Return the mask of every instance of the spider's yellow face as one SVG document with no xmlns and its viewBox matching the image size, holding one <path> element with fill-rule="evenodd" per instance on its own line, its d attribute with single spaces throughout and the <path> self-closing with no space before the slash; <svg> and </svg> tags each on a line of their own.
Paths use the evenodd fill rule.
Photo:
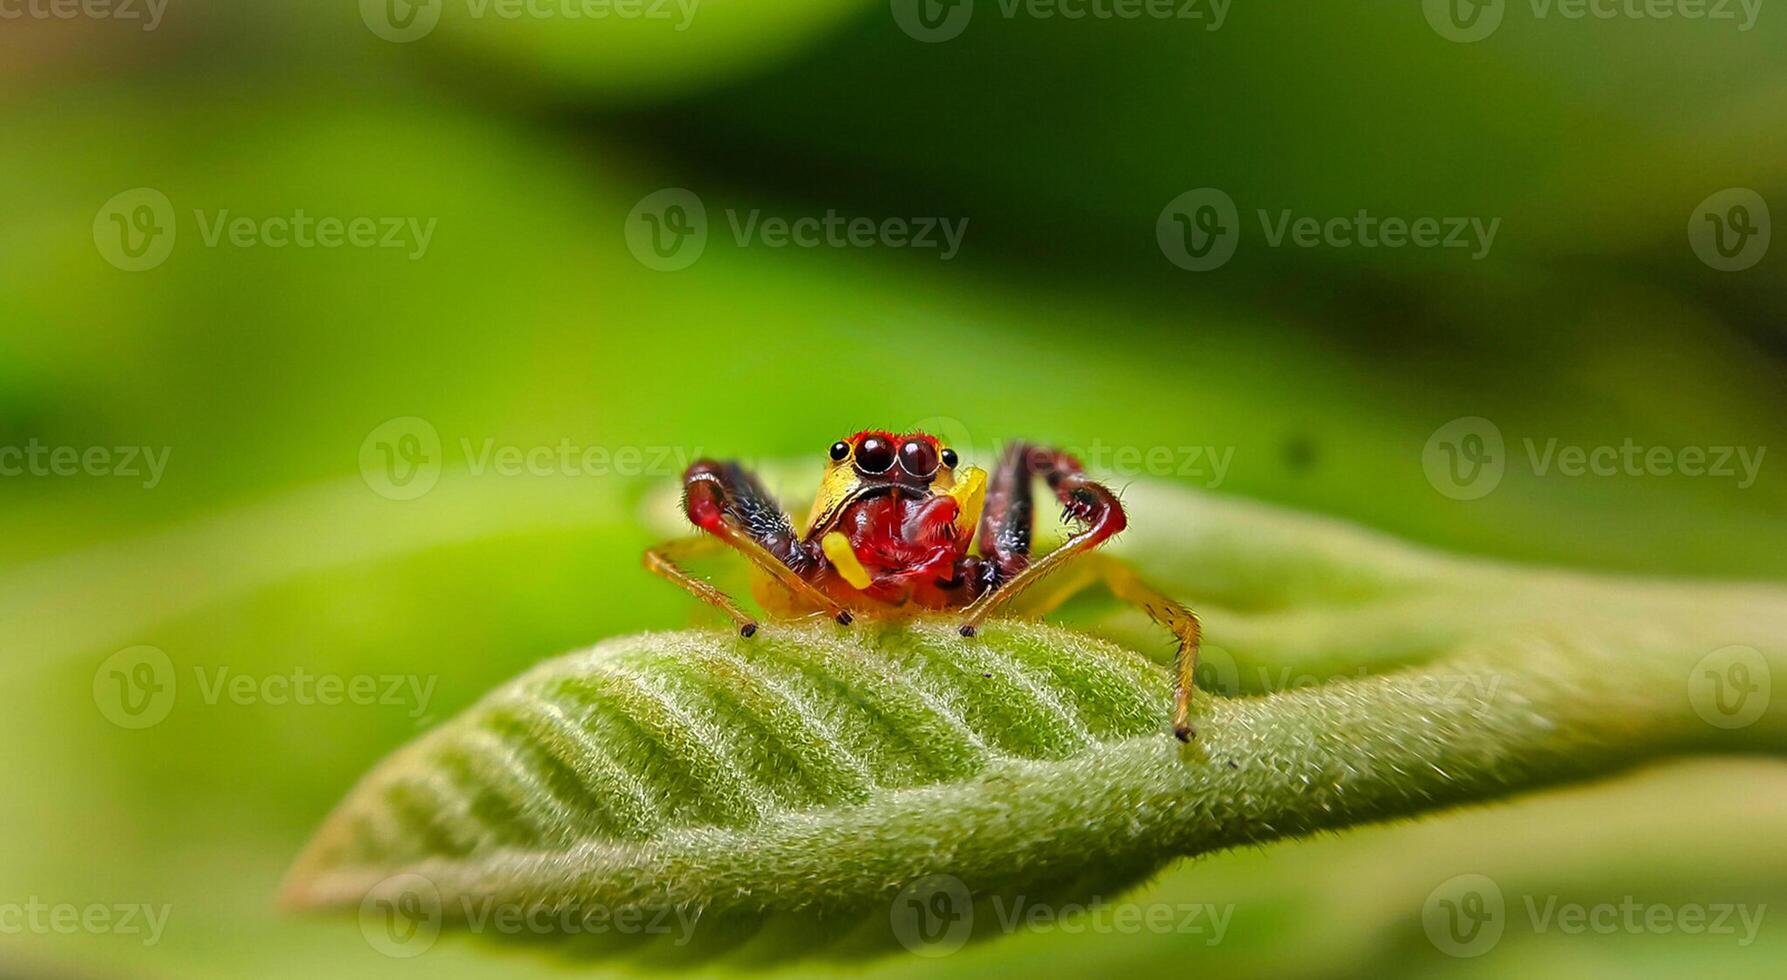
<svg viewBox="0 0 1787 980">
<path fill-rule="evenodd" d="M 934 437 L 919 432 L 902 436 L 870 429 L 830 446 L 828 463 L 807 522 L 807 537 L 827 532 L 851 503 L 872 495 L 896 490 L 909 496 L 949 495 L 957 500 L 960 508 L 955 522 L 958 537 L 965 541 L 979 521 L 986 479 L 986 472 L 976 467 L 960 467 L 956 452 L 940 445 Z"/>
</svg>

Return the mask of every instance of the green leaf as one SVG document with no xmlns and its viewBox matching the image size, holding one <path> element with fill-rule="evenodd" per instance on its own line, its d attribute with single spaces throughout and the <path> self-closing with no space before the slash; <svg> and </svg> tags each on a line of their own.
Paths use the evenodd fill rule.
<svg viewBox="0 0 1787 980">
<path fill-rule="evenodd" d="M 443 922 L 491 933 L 489 909 L 684 910 L 730 943 L 778 915 L 820 925 L 847 950 L 898 938 L 889 903 L 915 882 L 946 873 L 978 903 L 1010 895 L 1086 896 L 1134 882 L 1178 857 L 1415 814 L 1605 773 L 1674 751 L 1779 750 L 1787 743 L 1787 714 L 1770 703 L 1769 678 L 1787 668 L 1787 597 L 1780 589 L 1610 580 L 1447 559 L 1327 521 L 1146 484 L 1131 489 L 1131 509 L 1163 532 L 1129 542 L 1129 550 L 1176 592 L 1208 595 L 1209 661 L 1195 744 L 1183 747 L 1169 735 L 1167 672 L 1137 653 L 1069 629 L 1009 620 L 964 641 L 948 619 L 882 628 L 773 623 L 750 641 L 720 629 L 627 636 L 542 665 L 378 766 L 334 813 L 290 874 L 285 899 L 297 907 L 353 906 L 423 882 Z M 1134 617 L 1118 616 L 1102 628 L 1131 634 Z"/>
</svg>

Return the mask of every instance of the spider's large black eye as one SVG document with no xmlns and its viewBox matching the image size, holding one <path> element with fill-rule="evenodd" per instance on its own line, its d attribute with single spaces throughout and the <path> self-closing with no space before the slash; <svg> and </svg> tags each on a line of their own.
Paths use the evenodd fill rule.
<svg viewBox="0 0 1787 980">
<path fill-rule="evenodd" d="M 959 459 L 958 454 L 952 449 L 948 448 L 944 448 L 941 453 L 941 457 L 942 463 L 945 467 L 953 469 L 958 465 Z"/>
<path fill-rule="evenodd" d="M 883 473 L 890 469 L 895 461 L 895 450 L 891 443 L 879 437 L 871 436 L 862 440 L 856 448 L 855 461 L 857 468 L 866 473 Z"/>
<path fill-rule="evenodd" d="M 830 460 L 842 462 L 849 455 L 850 449 L 850 445 L 842 440 L 833 444 L 829 450 Z"/>
<path fill-rule="evenodd" d="M 938 467 L 938 454 L 936 449 L 930 442 L 914 439 L 906 442 L 901 446 L 899 453 L 901 467 L 911 475 L 924 478 L 934 475 Z"/>
</svg>

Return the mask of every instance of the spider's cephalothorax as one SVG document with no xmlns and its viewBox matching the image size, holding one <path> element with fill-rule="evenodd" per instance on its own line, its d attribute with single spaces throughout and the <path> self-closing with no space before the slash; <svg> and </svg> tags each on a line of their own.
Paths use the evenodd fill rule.
<svg viewBox="0 0 1787 980">
<path fill-rule="evenodd" d="M 804 532 L 799 530 L 753 475 L 735 462 L 697 461 L 684 474 L 684 510 L 703 534 L 648 550 L 645 565 L 731 615 L 747 638 L 757 632 L 758 622 L 720 589 L 680 568 L 679 559 L 726 544 L 750 557 L 758 572 L 753 592 L 767 611 L 779 616 L 828 615 L 847 626 L 857 615 L 888 616 L 935 610 L 960 610 L 962 635 L 972 637 L 980 623 L 1058 569 L 1045 588 L 1027 594 L 1027 611 L 1040 616 L 1083 588 L 1099 581 L 1174 633 L 1179 640 L 1173 729 L 1182 740 L 1190 737 L 1189 698 L 1200 638 L 1196 614 L 1143 582 L 1131 569 L 1106 556 L 1088 553 L 1125 528 L 1126 516 L 1114 492 L 1087 477 L 1076 459 L 1058 450 L 1022 443 L 1007 447 L 990 478 L 930 435 L 867 430 L 833 444 Z M 1033 518 L 1032 483 L 1041 478 L 1077 529 L 1059 548 L 1033 561 L 1030 552 Z"/>
</svg>

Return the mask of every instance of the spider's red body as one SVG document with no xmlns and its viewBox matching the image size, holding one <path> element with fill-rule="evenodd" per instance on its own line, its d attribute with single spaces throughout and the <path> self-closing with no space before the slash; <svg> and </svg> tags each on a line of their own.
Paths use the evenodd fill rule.
<svg viewBox="0 0 1787 980">
<path fill-rule="evenodd" d="M 1008 447 L 991 479 L 978 467 L 959 467 L 958 455 L 927 434 L 864 430 L 829 447 L 829 461 L 804 529 L 799 531 L 753 475 L 734 462 L 698 461 L 685 474 L 684 512 L 707 536 L 647 552 L 646 565 L 731 614 L 745 637 L 755 634 L 759 624 L 721 591 L 681 570 L 673 559 L 709 543 L 724 542 L 749 556 L 760 572 L 753 592 L 767 610 L 788 616 L 822 612 L 847 625 L 858 615 L 893 616 L 909 611 L 957 609 L 962 611 L 961 634 L 968 637 L 991 612 L 1067 562 L 1099 546 L 1127 526 L 1124 511 L 1113 492 L 1087 477 L 1077 459 L 1058 450 L 1020 443 Z M 1198 643 L 1197 617 L 1111 562 L 1090 563 L 1081 566 L 1096 569 L 1103 581 L 1180 636 L 1181 656 L 1173 727 L 1181 737 L 1189 737 L 1189 685 Z M 1054 552 L 1032 562 L 1032 481 L 1044 480 L 1068 519 L 1082 527 Z"/>
<path fill-rule="evenodd" d="M 965 500 L 950 493 L 957 486 L 952 467 L 942 467 L 942 449 L 934 437 L 922 434 L 897 435 L 879 430 L 865 430 L 846 440 L 851 447 L 880 444 L 920 458 L 928 465 L 935 461 L 935 472 L 912 474 L 902 466 L 890 467 L 885 477 L 857 472 L 855 480 L 833 481 L 822 489 L 805 540 L 822 545 L 825 535 L 840 533 L 870 582 L 858 590 L 847 581 L 839 583 L 872 600 L 891 605 L 913 603 L 929 609 L 960 605 L 965 584 L 957 570 L 972 544 L 973 520 L 959 523 Z M 979 506 L 980 470 L 966 474 L 975 483 L 968 506 Z"/>
</svg>

